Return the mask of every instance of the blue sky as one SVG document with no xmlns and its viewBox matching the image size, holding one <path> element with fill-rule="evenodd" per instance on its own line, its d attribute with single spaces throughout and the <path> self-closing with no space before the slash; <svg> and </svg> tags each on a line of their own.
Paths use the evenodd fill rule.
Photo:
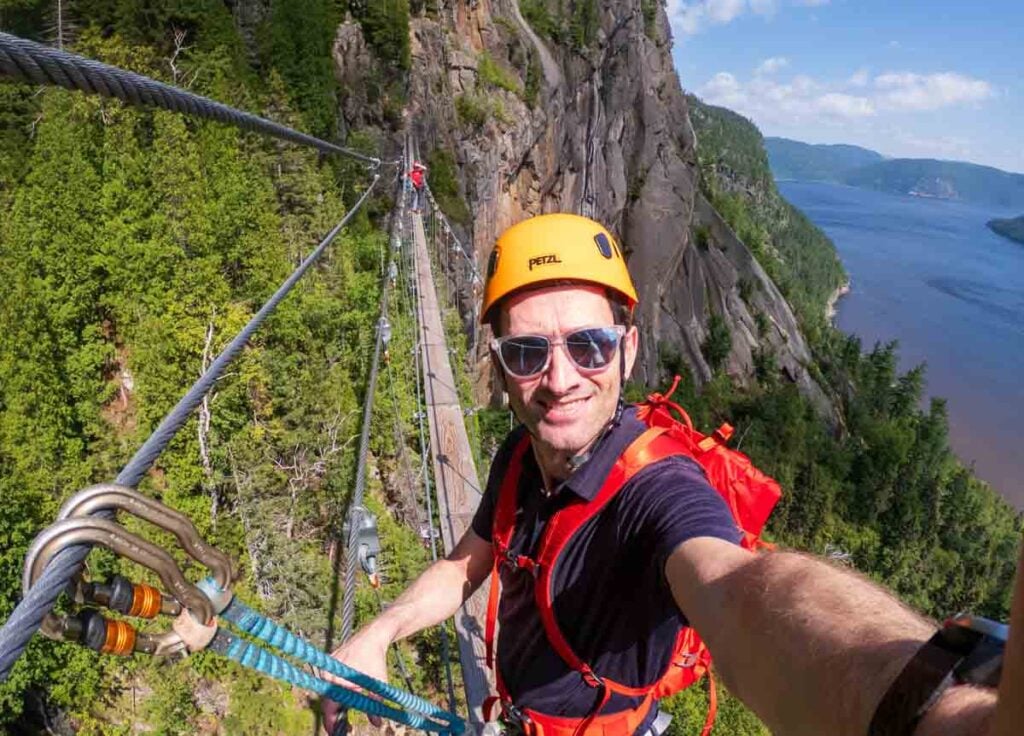
<svg viewBox="0 0 1024 736">
<path fill-rule="evenodd" d="M 675 41 L 673 54 L 683 87 L 711 103 L 727 107 L 750 117 L 766 135 L 777 135 L 815 143 L 850 143 L 865 146 L 889 156 L 924 157 L 965 160 L 1024 173 L 1024 48 L 1020 36 L 1024 23 L 1024 3 L 1019 0 L 985 0 L 976 3 L 904 0 L 666 0 Z"/>
</svg>

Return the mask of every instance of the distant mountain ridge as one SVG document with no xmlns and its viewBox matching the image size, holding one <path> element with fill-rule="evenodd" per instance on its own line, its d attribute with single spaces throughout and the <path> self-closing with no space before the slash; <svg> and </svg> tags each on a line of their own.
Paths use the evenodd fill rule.
<svg viewBox="0 0 1024 736">
<path fill-rule="evenodd" d="M 779 137 L 764 137 L 764 143 L 775 180 L 791 179 L 795 180 L 826 181 L 840 183 L 845 173 L 856 168 L 883 161 L 885 157 L 874 151 L 853 145 L 841 144 L 809 144 Z"/>
<path fill-rule="evenodd" d="M 1011 208 L 1024 208 L 1024 176 L 994 168 L 965 162 L 907 158 L 887 159 L 879 153 L 855 146 L 835 145 L 813 145 L 787 139 L 764 138 L 773 175 L 778 179 L 826 181 L 889 193 L 961 201 L 984 205 Z"/>
</svg>

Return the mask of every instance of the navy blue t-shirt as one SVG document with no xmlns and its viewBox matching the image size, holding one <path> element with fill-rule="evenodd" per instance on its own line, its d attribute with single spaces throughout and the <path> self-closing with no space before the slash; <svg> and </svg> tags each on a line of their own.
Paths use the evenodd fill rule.
<svg viewBox="0 0 1024 736">
<path fill-rule="evenodd" d="M 655 682 L 666 668 L 679 627 L 685 624 L 663 574 L 668 555 L 682 542 L 697 537 L 715 537 L 738 544 L 741 535 L 723 498 L 709 485 L 699 464 L 676 455 L 639 470 L 608 505 L 573 536 L 557 561 L 553 580 L 555 618 L 572 649 L 600 675 L 634 687 Z M 549 644 L 534 599 L 534 578 L 529 572 L 502 565 L 497 661 L 502 677 L 516 705 L 554 716 L 585 717 L 596 706 L 601 691 L 585 684 L 578 673 L 570 669 Z M 519 483 L 515 533 L 511 541 L 512 551 L 534 557 L 545 525 L 554 513 L 577 497 L 589 500 L 596 495 L 619 455 L 647 428 L 629 407 L 586 462 L 549 499 L 542 494 L 543 482 L 533 452 L 526 452 Z M 491 467 L 487 488 L 472 522 L 474 532 L 487 541 L 492 538 L 494 508 L 512 451 L 525 432 L 521 426 L 506 438 Z M 637 705 L 640 699 L 613 694 L 602 714 L 613 713 Z M 638 734 L 654 719 L 654 708 Z"/>
</svg>

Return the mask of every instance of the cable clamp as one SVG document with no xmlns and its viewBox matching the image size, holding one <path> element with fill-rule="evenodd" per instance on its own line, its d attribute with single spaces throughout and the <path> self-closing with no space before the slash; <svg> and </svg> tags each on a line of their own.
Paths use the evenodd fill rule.
<svg viewBox="0 0 1024 736">
<path fill-rule="evenodd" d="M 353 507 L 353 519 L 358 514 L 358 526 L 356 530 L 356 540 L 358 560 L 364 572 L 369 576 L 377 575 L 377 558 L 381 549 L 376 518 L 362 507 Z"/>
</svg>

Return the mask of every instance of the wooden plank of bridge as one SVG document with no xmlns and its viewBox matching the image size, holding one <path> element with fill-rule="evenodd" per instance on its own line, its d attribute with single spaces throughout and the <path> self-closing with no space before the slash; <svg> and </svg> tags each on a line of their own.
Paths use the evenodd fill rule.
<svg viewBox="0 0 1024 736">
<path fill-rule="evenodd" d="M 421 217 L 415 213 L 412 217 L 416 265 L 420 287 L 418 305 L 420 312 L 420 350 L 425 379 L 426 410 L 429 418 L 430 446 L 443 543 L 448 554 L 469 527 L 481 497 L 481 490 L 452 370 Z M 483 724 L 482 705 L 485 698 L 496 690 L 485 661 L 484 629 L 488 587 L 486 582 L 462 607 L 455 620 L 462 671 L 471 724 L 478 733 Z"/>
</svg>

